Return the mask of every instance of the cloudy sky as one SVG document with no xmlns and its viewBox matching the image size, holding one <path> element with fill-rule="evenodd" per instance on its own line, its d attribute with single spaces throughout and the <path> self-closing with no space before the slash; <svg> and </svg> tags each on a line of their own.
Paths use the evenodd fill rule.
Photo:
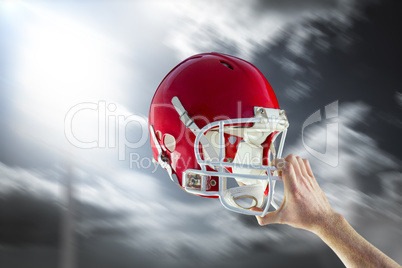
<svg viewBox="0 0 402 268">
<path fill-rule="evenodd" d="M 264 265 L 274 267 L 308 266 L 313 267 L 344 267 L 324 243 L 310 233 L 283 225 L 259 226 L 254 218 L 226 211 L 218 201 L 188 195 L 172 183 L 164 170 L 151 163 L 151 152 L 147 130 L 147 117 L 150 101 L 160 81 L 180 61 L 196 53 L 216 51 L 244 58 L 258 67 L 271 83 L 282 109 L 286 110 L 290 123 L 285 153 L 293 153 L 310 159 L 317 179 L 332 205 L 369 241 L 401 264 L 402 246 L 402 158 L 400 137 L 402 133 L 402 45 L 399 33 L 401 3 L 397 1 L 364 0 L 204 1 L 20 1 L 4 0 L 0 4 L 0 267 L 7 267 L 206 267 L 243 267 L 247 265 Z"/>
</svg>

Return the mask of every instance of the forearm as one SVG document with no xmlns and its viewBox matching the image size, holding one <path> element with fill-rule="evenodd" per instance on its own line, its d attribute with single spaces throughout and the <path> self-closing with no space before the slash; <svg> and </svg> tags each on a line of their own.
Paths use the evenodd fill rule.
<svg viewBox="0 0 402 268">
<path fill-rule="evenodd" d="M 345 219 L 344 217 L 339 214 L 335 213 L 332 218 L 327 221 L 326 223 L 312 231 L 318 235 L 337 255 L 345 265 L 347 267 L 402 267 L 371 244 L 356 232 Z"/>
<path fill-rule="evenodd" d="M 274 223 L 281 223 L 288 224 L 294 227 L 308 230 L 318 235 L 338 256 L 347 267 L 401 267 L 397 263 L 383 253 L 372 245 L 356 232 L 343 217 L 332 209 L 324 193 L 316 181 L 308 160 L 296 157 L 291 154 L 284 159 L 276 159 L 274 162 L 275 166 L 280 172 L 284 186 L 285 197 L 279 209 L 262 217 L 257 217 L 259 224 L 264 225 Z M 253 208 L 254 211 L 262 211 L 262 209 Z"/>
</svg>

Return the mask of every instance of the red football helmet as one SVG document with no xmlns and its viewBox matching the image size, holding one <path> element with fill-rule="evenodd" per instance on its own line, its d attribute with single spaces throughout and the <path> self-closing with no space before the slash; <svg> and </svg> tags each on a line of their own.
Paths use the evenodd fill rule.
<svg viewBox="0 0 402 268">
<path fill-rule="evenodd" d="M 275 167 L 269 165 L 273 158 L 281 156 L 287 129 L 289 125 L 285 112 L 280 109 L 275 95 L 269 83 L 258 69 L 248 62 L 232 56 L 216 53 L 206 53 L 192 56 L 183 61 L 167 74 L 159 86 L 152 100 L 149 117 L 149 125 L 153 155 L 157 162 L 166 169 L 171 179 L 189 193 L 207 197 L 219 197 L 223 206 L 233 211 L 246 214 L 265 216 L 271 203 L 276 208 L 278 207 L 273 200 L 275 181 L 281 178 L 274 176 Z M 282 134 L 278 150 L 275 149 L 274 142 L 281 132 Z M 263 208 L 263 212 L 254 212 L 249 209 L 253 207 Z"/>
</svg>

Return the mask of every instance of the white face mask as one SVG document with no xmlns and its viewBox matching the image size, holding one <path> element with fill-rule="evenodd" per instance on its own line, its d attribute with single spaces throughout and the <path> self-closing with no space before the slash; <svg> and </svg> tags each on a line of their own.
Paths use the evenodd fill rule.
<svg viewBox="0 0 402 268">
<path fill-rule="evenodd" d="M 266 216 L 271 203 L 277 210 L 278 206 L 273 201 L 275 181 L 281 179 L 277 176 L 273 176 L 276 167 L 263 164 L 263 149 L 261 145 L 271 133 L 276 133 L 271 142 L 269 161 L 281 156 L 287 129 L 289 125 L 284 110 L 255 107 L 254 112 L 255 116 L 251 118 L 224 120 L 213 122 L 200 129 L 195 124 L 189 117 L 178 99 L 174 97 L 172 102 L 186 127 L 190 129 L 196 137 L 194 144 L 194 152 L 198 163 L 202 170 L 189 169 L 184 171 L 181 186 L 189 193 L 206 196 L 218 196 L 224 207 L 235 212 L 251 215 Z M 225 150 L 224 133 L 232 135 L 243 140 L 238 145 L 235 157 L 231 162 L 225 161 Z M 282 133 L 277 156 L 275 154 L 274 140 Z M 263 212 L 249 211 L 253 207 L 263 208 Z M 253 123 L 251 127 L 237 127 L 241 124 L 249 124 Z M 218 191 L 209 190 L 218 183 Z M 200 145 L 202 145 L 203 159 L 200 154 Z M 172 179 L 171 171 L 167 169 Z"/>
</svg>

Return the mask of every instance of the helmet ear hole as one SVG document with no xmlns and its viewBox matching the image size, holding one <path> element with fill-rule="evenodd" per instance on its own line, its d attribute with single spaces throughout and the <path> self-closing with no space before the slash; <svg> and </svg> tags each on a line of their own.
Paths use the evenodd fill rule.
<svg viewBox="0 0 402 268">
<path fill-rule="evenodd" d="M 173 152 L 175 150 L 176 144 L 175 138 L 171 135 L 169 134 L 165 134 L 164 136 L 163 143 L 167 150 L 170 150 L 168 151 Z"/>
</svg>

